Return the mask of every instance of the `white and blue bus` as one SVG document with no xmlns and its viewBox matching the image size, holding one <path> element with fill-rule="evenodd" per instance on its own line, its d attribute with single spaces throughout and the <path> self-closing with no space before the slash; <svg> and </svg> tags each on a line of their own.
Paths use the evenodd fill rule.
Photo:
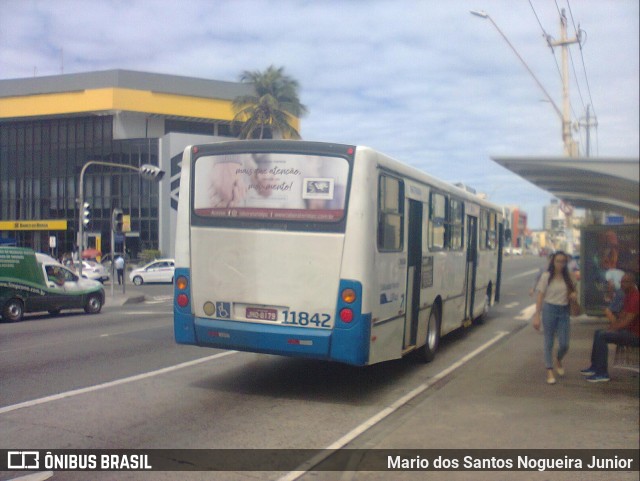
<svg viewBox="0 0 640 481">
<path fill-rule="evenodd" d="M 366 147 L 302 141 L 236 141 L 186 147 L 182 161 L 176 235 L 174 315 L 175 338 L 178 343 L 252 352 L 319 359 L 361 366 L 399 358 L 414 351 L 427 361 L 434 358 L 441 336 L 482 316 L 499 297 L 503 213 L 498 206 Z"/>
</svg>

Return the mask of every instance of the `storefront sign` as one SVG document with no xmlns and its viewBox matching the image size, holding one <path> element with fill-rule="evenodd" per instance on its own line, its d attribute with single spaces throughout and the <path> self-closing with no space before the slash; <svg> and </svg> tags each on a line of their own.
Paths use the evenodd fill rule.
<svg viewBox="0 0 640 481">
<path fill-rule="evenodd" d="M 67 220 L 13 220 L 11 221 L 0 221 L 0 231 L 32 231 L 41 230 L 45 231 L 50 230 L 67 230 Z"/>
</svg>

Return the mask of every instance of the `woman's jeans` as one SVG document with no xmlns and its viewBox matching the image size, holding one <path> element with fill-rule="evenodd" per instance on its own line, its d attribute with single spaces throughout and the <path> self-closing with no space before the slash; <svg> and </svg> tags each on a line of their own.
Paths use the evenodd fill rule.
<svg viewBox="0 0 640 481">
<path fill-rule="evenodd" d="M 552 353 L 553 349 L 554 339 L 557 333 L 558 341 L 558 348 L 557 359 L 561 361 L 568 351 L 569 347 L 570 321 L 570 311 L 568 305 L 558 305 L 543 303 L 542 320 L 544 331 L 544 360 L 547 369 L 553 369 L 553 364 Z"/>
</svg>

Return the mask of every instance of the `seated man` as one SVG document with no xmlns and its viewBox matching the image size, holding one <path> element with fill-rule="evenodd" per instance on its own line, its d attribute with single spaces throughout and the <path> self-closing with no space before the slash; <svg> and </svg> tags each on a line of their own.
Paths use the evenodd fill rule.
<svg viewBox="0 0 640 481">
<path fill-rule="evenodd" d="M 621 312 L 616 315 L 608 309 L 604 312 L 610 323 L 608 330 L 599 330 L 594 333 L 590 367 L 581 371 L 582 375 L 589 376 L 585 379 L 590 382 L 605 382 L 610 380 L 608 373 L 608 344 L 640 346 L 640 320 L 639 316 L 640 306 L 640 297 L 638 289 L 635 283 L 635 276 L 630 273 L 625 273 L 621 281 L 621 287 L 624 293 L 624 304 Z"/>
</svg>

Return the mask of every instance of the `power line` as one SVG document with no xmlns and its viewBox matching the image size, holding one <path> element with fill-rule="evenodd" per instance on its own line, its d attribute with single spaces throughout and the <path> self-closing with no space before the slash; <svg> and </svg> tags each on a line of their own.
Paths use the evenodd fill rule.
<svg viewBox="0 0 640 481">
<path fill-rule="evenodd" d="M 543 26 L 531 1 L 532 0 L 528 0 L 531 8 L 542 31 L 545 38 L 547 37 L 547 34 Z"/>
<path fill-rule="evenodd" d="M 568 46 L 572 43 L 578 42 L 577 38 L 570 40 L 566 38 L 566 18 L 563 10 L 561 12 L 556 0 L 556 5 L 561 21 L 561 40 L 557 41 L 550 35 L 546 32 L 531 0 L 527 0 L 541 29 L 553 56 L 560 82 L 563 87 L 563 112 L 562 116 L 563 122 L 563 138 L 571 139 L 571 131 L 573 125 L 577 125 L 577 119 L 575 123 L 571 119 L 577 117 L 570 98 L 568 86 L 567 54 Z M 562 70 L 555 55 L 554 46 L 562 46 L 561 50 L 563 62 Z M 569 156 L 574 154 L 573 147 L 568 147 Z M 574 144 L 573 139 L 569 143 Z"/>
<path fill-rule="evenodd" d="M 566 0 L 567 6 L 577 42 L 580 49 L 580 59 L 582 63 L 583 74 L 588 96 L 588 104 L 585 98 L 581 84 L 580 77 L 571 49 L 567 48 L 574 76 L 574 81 L 583 112 L 586 112 L 585 116 L 580 117 L 576 112 L 572 102 L 569 98 L 569 106 L 572 117 L 576 119 L 574 125 L 585 127 L 587 130 L 587 143 L 590 144 L 591 137 L 588 130 L 595 127 L 595 139 L 597 144 L 598 140 L 597 121 L 597 116 L 591 92 L 589 79 L 587 73 L 583 47 L 585 45 L 587 36 L 585 31 L 581 29 L 579 23 L 577 26 L 570 3 L 570 0 Z M 543 36 L 551 50 L 559 77 L 563 82 L 563 76 L 555 53 L 554 46 L 559 44 L 545 29 L 539 16 L 533 4 L 532 0 L 527 0 L 538 24 Z M 560 6 L 558 0 L 553 0 L 559 16 L 566 18 L 563 10 Z M 579 134 L 579 139 L 582 144 L 582 136 Z M 591 146 L 587 145 L 589 151 Z"/>
<path fill-rule="evenodd" d="M 576 26 L 570 3 L 570 0 L 566 0 L 571 19 L 576 36 L 579 40 L 578 44 L 580 53 L 586 87 L 589 98 L 589 103 L 586 107 L 586 120 L 584 124 L 587 130 L 587 138 L 589 144 L 589 130 L 591 127 L 595 127 L 596 139 L 596 153 L 598 150 L 598 129 L 597 114 L 595 109 L 591 92 L 589 78 L 587 74 L 586 63 L 584 57 L 583 45 L 586 43 L 587 33 L 581 29 L 579 24 Z M 582 94 L 577 80 L 578 78 L 574 64 L 574 73 L 580 94 L 581 100 L 584 107 L 584 101 L 582 98 Z M 592 124 L 591 120 L 590 109 L 592 110 L 594 120 Z"/>
<path fill-rule="evenodd" d="M 533 5 L 531 0 L 528 0 L 529 4 L 538 23 L 542 32 L 542 35 L 545 39 L 553 55 L 554 60 L 559 78 L 562 80 L 562 74 L 557 59 L 555 55 L 554 49 L 551 43 L 553 39 L 553 37 L 547 33 L 542 24 Z"/>
</svg>

